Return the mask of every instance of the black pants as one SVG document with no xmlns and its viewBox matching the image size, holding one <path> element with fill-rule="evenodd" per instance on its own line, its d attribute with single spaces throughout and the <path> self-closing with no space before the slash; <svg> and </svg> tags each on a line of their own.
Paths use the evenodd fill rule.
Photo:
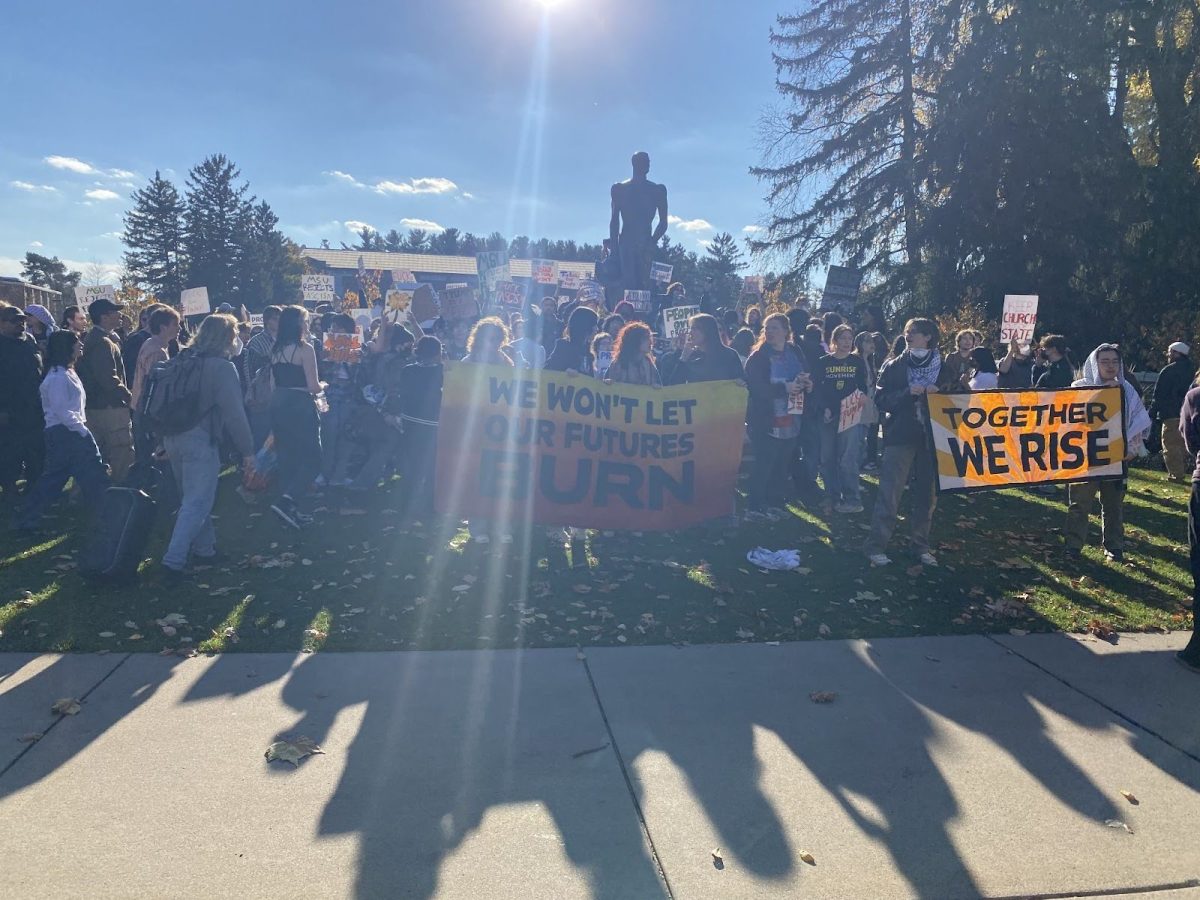
<svg viewBox="0 0 1200 900">
<path fill-rule="evenodd" d="M 434 510 L 434 494 L 436 467 L 437 427 L 405 421 L 403 440 L 403 476 L 406 495 L 406 514 L 416 517 L 432 514 Z"/>
<path fill-rule="evenodd" d="M 1200 664 L 1200 483 L 1193 481 L 1188 510 L 1188 531 L 1190 555 L 1190 565 L 1193 582 L 1193 611 L 1194 623 L 1192 636 L 1187 646 L 1183 652 L 1192 663 Z"/>
<path fill-rule="evenodd" d="M 25 478 L 27 492 L 38 479 L 43 470 L 45 453 L 44 444 L 44 423 L 40 420 L 14 422 L 0 429 L 0 486 L 7 492 L 13 491 L 18 480 Z"/>
<path fill-rule="evenodd" d="M 278 480 L 280 493 L 290 497 L 303 509 L 307 504 L 307 492 L 320 472 L 322 461 L 322 449 L 320 433 L 320 421 L 313 396 L 305 391 L 277 388 L 273 393 L 271 403 L 272 430 L 275 440 L 274 446 L 278 460 Z"/>
</svg>

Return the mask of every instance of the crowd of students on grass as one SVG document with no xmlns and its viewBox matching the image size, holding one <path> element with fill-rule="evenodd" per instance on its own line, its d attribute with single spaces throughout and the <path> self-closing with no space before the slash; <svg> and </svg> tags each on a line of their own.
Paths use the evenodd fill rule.
<svg viewBox="0 0 1200 900">
<path fill-rule="evenodd" d="M 1193 482 L 1188 521 L 1193 575 L 1200 581 L 1200 394 L 1188 344 L 1172 343 L 1148 409 L 1127 373 L 1119 346 L 1101 343 L 1076 371 L 1064 337 L 1050 334 L 1028 349 L 1014 342 L 993 352 L 978 331 L 961 330 L 943 353 L 936 323 L 915 317 L 893 336 L 879 308 L 862 309 L 857 325 L 830 311 L 816 317 L 804 304 L 765 317 L 757 306 L 693 315 L 684 334 L 670 343 L 657 339 L 650 320 L 623 301 L 610 311 L 551 296 L 518 309 L 451 323 L 375 320 L 355 351 L 327 354 L 324 337 L 357 334 L 358 324 L 329 307 L 267 306 L 259 328 L 239 319 L 227 304 L 202 320 L 192 335 L 176 309 L 158 303 L 142 311 L 135 330 L 118 304 L 101 298 L 84 310 L 70 306 L 57 323 L 43 306 L 0 306 L 0 483 L 18 531 L 36 534 L 45 512 L 73 478 L 72 498 L 93 508 L 111 483 L 173 486 L 177 511 L 161 571 L 172 581 L 217 553 L 212 513 L 223 463 L 240 463 L 245 500 L 269 491 L 271 509 L 285 528 L 303 529 L 313 522 L 313 497 L 330 490 L 359 496 L 398 473 L 406 515 L 415 521 L 432 515 L 444 360 L 527 368 L 651 387 L 733 379 L 747 388 L 746 434 L 751 458 L 743 515 L 722 525 L 779 521 L 794 500 L 826 516 L 862 514 L 861 471 L 878 472 L 878 488 L 863 551 L 871 566 L 886 566 L 904 490 L 910 491 L 909 545 L 917 563 L 937 565 L 929 537 L 938 496 L 922 394 L 1122 385 L 1129 459 L 1146 454 L 1154 422 L 1161 422 L 1161 445 L 1169 479 Z M 1107 559 L 1120 563 L 1125 553 L 1123 480 L 1069 484 L 1064 540 L 1067 555 L 1081 556 L 1097 494 L 1102 512 L 1102 545 Z M 568 539 L 573 565 L 586 565 L 585 530 L 571 527 L 550 532 L 565 565 Z M 479 544 L 513 539 L 503 523 L 471 522 L 472 539 Z M 857 391 L 864 395 L 861 423 L 839 429 L 842 401 Z M 1194 636 L 1179 660 L 1200 673 L 1200 637 Z M 667 305 L 687 304 L 681 285 L 667 292 Z M 167 378 L 173 359 L 188 378 Z"/>
</svg>

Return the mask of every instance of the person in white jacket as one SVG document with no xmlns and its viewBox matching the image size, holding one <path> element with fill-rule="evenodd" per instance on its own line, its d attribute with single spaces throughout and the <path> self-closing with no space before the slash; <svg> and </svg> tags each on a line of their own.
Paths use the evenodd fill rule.
<svg viewBox="0 0 1200 900">
<path fill-rule="evenodd" d="M 1101 501 L 1103 545 L 1106 558 L 1115 562 L 1123 561 L 1124 545 L 1123 504 L 1126 489 L 1126 479 L 1073 483 L 1069 485 L 1067 517 L 1064 536 L 1068 554 L 1076 558 L 1080 557 L 1087 538 L 1089 519 L 1098 492 Z M 1097 347 L 1084 364 L 1082 377 L 1073 382 L 1072 387 L 1121 386 L 1125 396 L 1126 461 L 1146 453 L 1144 443 L 1153 424 L 1138 392 L 1125 380 L 1122 356 L 1117 345 L 1105 343 Z"/>
</svg>

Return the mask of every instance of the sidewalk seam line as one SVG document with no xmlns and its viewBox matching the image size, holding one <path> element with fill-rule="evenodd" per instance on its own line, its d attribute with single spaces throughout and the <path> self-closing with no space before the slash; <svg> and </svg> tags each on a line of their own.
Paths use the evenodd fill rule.
<svg viewBox="0 0 1200 900">
<path fill-rule="evenodd" d="M 1177 745 L 1167 738 L 1079 687 L 1048 669 L 1022 653 L 998 640 L 991 634 L 983 636 L 999 647 L 1010 652 L 1030 665 L 1100 706 L 1120 719 L 1160 741 L 1195 762 L 1200 763 L 1200 757 L 1186 749 Z"/>
<path fill-rule="evenodd" d="M 63 719 L 68 717 L 64 714 L 59 714 L 57 718 L 49 725 L 38 740 L 29 742 L 18 755 L 0 770 L 0 779 L 50 733 Z M 125 656 L 93 685 L 78 698 L 81 702 L 85 700 L 128 660 L 133 655 L 130 651 Z"/>
<path fill-rule="evenodd" d="M 1134 895 L 1154 895 L 1172 893 L 1200 886 L 1200 879 L 1190 879 L 1185 881 L 1145 886 L 1137 886 L 1081 890 L 1077 892 L 1047 893 L 997 896 L 988 900 L 1086 900 L 1090 898 L 1116 897 Z"/>
<path fill-rule="evenodd" d="M 586 654 L 582 663 L 594 696 L 629 795 L 656 868 L 664 886 L 669 900 L 674 900 L 675 895 L 651 834 L 644 812 L 636 794 L 630 775 L 602 701 Z"/>
</svg>

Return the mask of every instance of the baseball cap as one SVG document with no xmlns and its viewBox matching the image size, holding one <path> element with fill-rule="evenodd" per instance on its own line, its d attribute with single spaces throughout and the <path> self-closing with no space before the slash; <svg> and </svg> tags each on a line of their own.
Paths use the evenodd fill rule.
<svg viewBox="0 0 1200 900">
<path fill-rule="evenodd" d="M 88 315 L 94 321 L 98 321 L 101 316 L 113 312 L 118 312 L 124 309 L 124 307 L 111 301 L 106 298 L 101 298 L 92 302 L 88 307 Z"/>
<path fill-rule="evenodd" d="M 219 314 L 231 314 L 235 311 L 231 304 L 226 302 L 221 304 L 216 308 L 215 312 Z"/>
<path fill-rule="evenodd" d="M 1188 344 L 1181 342 L 1173 342 L 1167 349 L 1184 355 L 1190 355 L 1190 347 Z"/>
<path fill-rule="evenodd" d="M 0 320 L 9 321 L 15 320 L 19 318 L 23 319 L 26 318 L 26 313 L 18 307 L 11 306 L 0 307 Z"/>
</svg>

